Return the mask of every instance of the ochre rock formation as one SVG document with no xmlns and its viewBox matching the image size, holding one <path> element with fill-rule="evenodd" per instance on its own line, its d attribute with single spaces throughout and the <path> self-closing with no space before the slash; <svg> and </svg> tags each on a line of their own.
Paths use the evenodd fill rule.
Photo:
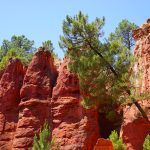
<svg viewBox="0 0 150 150">
<path fill-rule="evenodd" d="M 57 72 L 53 64 L 53 60 L 50 53 L 46 51 L 38 51 L 34 56 L 26 72 L 26 74 L 24 78 L 23 85 L 20 92 L 21 100 L 20 104 L 19 105 L 19 120 L 18 122 L 14 140 L 13 143 L 13 149 L 19 150 L 23 149 L 23 150 L 28 148 L 32 146 L 33 140 L 33 139 L 35 132 L 39 132 L 40 127 L 42 126 L 45 120 L 48 120 L 49 124 L 50 124 L 52 120 L 51 113 L 50 109 L 52 108 L 50 106 L 52 90 L 57 76 Z"/>
<path fill-rule="evenodd" d="M 68 60 L 66 59 L 62 62 L 57 61 L 57 66 L 55 67 L 53 59 L 51 55 L 48 51 L 44 51 L 43 49 L 39 49 L 35 54 L 31 62 L 28 67 L 23 66 L 18 59 L 12 59 L 2 76 L 0 82 L 0 149 L 5 150 L 27 150 L 32 146 L 34 134 L 39 132 L 46 119 L 48 121 L 52 134 L 56 137 L 56 141 L 59 146 L 60 144 L 60 150 L 64 150 L 65 149 L 70 150 L 74 149 L 75 150 L 81 149 L 82 150 L 91 150 L 94 146 L 99 136 L 98 116 L 96 111 L 91 109 L 87 110 L 83 108 L 80 104 L 80 97 L 79 82 L 77 76 L 73 74 L 68 71 Z M 60 63 L 62 65 L 59 67 Z"/>
<path fill-rule="evenodd" d="M 96 145 L 95 145 L 93 150 L 114 150 L 114 148 L 112 142 L 109 140 L 101 138 L 100 137 L 97 141 Z"/>
<path fill-rule="evenodd" d="M 146 112 L 149 119 L 149 120 L 146 120 L 142 118 L 140 113 L 134 105 L 130 106 L 127 106 L 124 110 L 124 118 L 122 127 L 121 131 L 121 135 L 126 145 L 128 150 L 143 150 L 143 144 L 144 140 L 148 133 L 149 134 L 150 134 L 150 103 L 147 99 L 143 101 L 139 102 L 142 107 Z M 146 92 L 150 93 L 150 19 L 148 19 L 146 23 L 142 25 L 139 29 L 133 31 L 133 35 L 136 41 L 135 52 L 134 50 L 135 55 L 138 59 L 138 60 L 134 67 L 134 71 L 135 73 L 142 72 L 142 77 L 136 80 L 135 83 L 136 87 L 138 87 L 138 88 L 137 92 L 141 93 Z"/>
<path fill-rule="evenodd" d="M 53 122 L 53 132 L 52 130 L 53 137 L 56 137 L 56 141 L 59 145 L 61 150 L 92 150 L 99 136 L 98 116 L 97 112 L 91 109 L 87 110 L 83 108 L 80 104 L 81 97 L 80 96 L 79 83 L 78 79 L 76 75 L 68 71 L 68 66 L 69 60 L 65 59 L 62 65 L 60 66 L 59 71 L 59 75 L 57 81 L 57 83 L 53 90 L 52 104 Z"/>
<path fill-rule="evenodd" d="M 24 73 L 23 69 L 23 65 L 21 64 L 20 60 L 16 59 L 13 59 L 9 64 L 6 69 L 0 81 L 0 149 L 3 150 L 11 150 L 12 148 L 12 142 L 14 138 L 16 127 L 18 121 L 19 107 L 18 107 L 20 100 L 20 89 L 22 85 L 23 81 Z"/>
<path fill-rule="evenodd" d="M 143 150 L 143 145 L 145 137 L 149 134 L 150 134 L 150 121 L 147 120 L 143 118 L 142 117 L 140 113 L 137 108 L 133 105 L 130 107 L 131 106 L 127 106 L 124 110 L 124 118 L 121 130 L 121 137 L 122 137 L 124 142 L 127 146 L 127 150 Z M 149 117 L 150 120 L 150 111 L 148 109 L 150 108 L 150 103 L 148 103 L 148 101 L 138 103 L 145 109 L 143 110 L 148 110 L 147 112 L 147 114 Z"/>
</svg>

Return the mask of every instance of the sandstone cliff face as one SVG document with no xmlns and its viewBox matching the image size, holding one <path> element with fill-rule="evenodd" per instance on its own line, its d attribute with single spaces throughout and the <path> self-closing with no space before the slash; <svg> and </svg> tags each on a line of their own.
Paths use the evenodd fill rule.
<svg viewBox="0 0 150 150">
<path fill-rule="evenodd" d="M 124 110 L 124 122 L 122 126 L 121 135 L 123 139 L 124 142 L 126 143 L 128 150 L 143 150 L 143 143 L 145 138 L 147 134 L 150 134 L 150 102 L 147 100 L 146 100 L 142 102 L 139 102 L 140 104 L 147 113 L 149 120 L 149 121 L 146 120 L 141 118 L 140 113 L 134 105 L 131 107 L 127 106 Z M 138 92 L 142 93 L 146 91 L 149 92 L 150 92 L 150 19 L 148 19 L 148 21 L 138 29 L 133 32 L 133 35 L 136 41 L 135 51 L 135 55 L 138 59 L 137 65 L 136 63 L 134 67 L 134 72 L 137 73 L 139 72 L 137 71 L 142 71 L 142 78 L 139 80 L 135 81 L 136 86 L 140 87 L 139 88 Z"/>
<path fill-rule="evenodd" d="M 101 138 L 100 137 L 97 141 L 96 145 L 95 145 L 93 150 L 114 150 L 112 142 L 109 140 Z"/>
<path fill-rule="evenodd" d="M 140 92 L 146 91 L 150 92 L 150 19 L 148 19 L 146 23 L 141 26 L 142 27 L 138 29 L 133 32 L 133 35 L 136 41 L 135 52 L 134 50 L 135 55 L 138 59 L 138 63 L 136 64 L 134 69 L 136 70 L 134 71 L 138 71 L 140 69 L 141 72 L 142 70 L 142 79 L 136 84 L 138 84 L 140 88 Z"/>
<path fill-rule="evenodd" d="M 24 72 L 23 70 L 23 66 L 20 61 L 21 60 L 15 59 L 13 59 L 9 64 L 4 73 L 0 81 L 0 149 L 4 150 L 8 150 L 12 149 L 12 141 L 13 141 L 17 123 L 18 121 L 18 114 L 19 110 L 18 107 L 20 100 L 20 89 L 22 85 L 23 81 Z"/>
<path fill-rule="evenodd" d="M 50 106 L 52 90 L 53 86 L 54 86 L 57 75 L 57 72 L 53 64 L 53 61 L 51 56 L 49 52 L 39 51 L 34 55 L 34 56 L 26 72 L 26 74 L 24 78 L 23 85 L 20 92 L 21 100 L 20 104 L 19 105 L 19 120 L 18 122 L 14 140 L 13 143 L 13 149 L 19 149 L 17 150 L 26 149 L 32 146 L 33 140 L 33 139 L 35 132 L 39 132 L 40 127 L 42 126 L 45 120 L 49 120 L 48 121 L 50 125 L 52 119 L 51 115 Z"/>
<path fill-rule="evenodd" d="M 129 107 L 129 106 L 124 109 L 124 114 L 123 118 L 124 118 L 121 130 L 121 137 L 122 137 L 124 142 L 127 146 L 127 150 L 143 150 L 143 145 L 145 137 L 149 134 L 150 134 L 150 122 L 141 117 L 140 113 L 134 105 L 131 106 L 133 107 Z M 144 108 L 150 109 L 150 102 L 149 104 L 146 100 L 145 102 L 140 102 L 140 105 Z M 148 110 L 147 114 L 150 120 L 150 111 Z"/>
<path fill-rule="evenodd" d="M 80 98 L 79 82 L 76 75 L 68 71 L 68 66 L 69 60 L 65 59 L 63 63 L 60 67 L 59 70 L 59 74 L 55 88 L 53 90 L 52 106 L 53 120 L 53 132 L 52 130 L 53 137 L 56 137 L 56 141 L 59 145 L 61 150 L 92 150 L 99 136 L 99 134 L 98 115 L 96 111 L 92 110 L 87 110 L 83 108 L 80 104 L 81 96 Z"/>
<path fill-rule="evenodd" d="M 40 128 L 47 119 L 51 129 L 52 134 L 57 138 L 56 141 L 60 146 L 60 150 L 80 150 L 91 150 L 96 142 L 99 136 L 99 129 L 97 112 L 93 110 L 87 110 L 83 108 L 80 104 L 80 97 L 79 83 L 78 79 L 76 75 L 68 71 L 68 60 L 66 59 L 63 61 L 57 72 L 56 68 L 60 65 L 55 66 L 52 58 L 50 53 L 46 51 L 39 50 L 34 56 L 31 62 L 28 67 L 24 67 L 18 59 L 12 60 L 3 74 L 0 81 L 0 149 L 7 150 L 26 150 L 32 146 L 34 134 L 39 132 Z M 59 77 L 56 84 L 57 75 Z"/>
</svg>

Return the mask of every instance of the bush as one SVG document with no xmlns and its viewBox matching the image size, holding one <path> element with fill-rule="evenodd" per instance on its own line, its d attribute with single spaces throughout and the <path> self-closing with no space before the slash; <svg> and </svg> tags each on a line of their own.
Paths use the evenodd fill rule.
<svg viewBox="0 0 150 150">
<path fill-rule="evenodd" d="M 55 147 L 56 150 L 60 150 L 59 149 L 58 145 L 55 144 L 55 140 L 53 138 L 50 142 L 49 138 L 50 136 L 50 131 L 49 126 L 47 122 L 45 122 L 43 126 L 43 128 L 41 128 L 39 135 L 39 139 L 38 139 L 36 134 L 35 133 L 34 140 L 32 150 L 50 150 L 51 147 Z"/>
<path fill-rule="evenodd" d="M 10 49 L 7 53 L 2 59 L 0 62 L 0 71 L 5 69 L 8 64 L 10 59 L 12 58 L 16 58 L 20 59 L 23 64 L 27 64 L 28 63 L 28 59 L 25 57 L 21 56 L 21 55 L 16 49 L 12 48 L 13 49 Z"/>
<path fill-rule="evenodd" d="M 121 138 L 120 139 L 116 131 L 114 131 L 116 130 L 112 131 L 109 137 L 109 140 L 111 140 L 115 150 L 126 150 L 126 147 Z"/>
<path fill-rule="evenodd" d="M 147 135 L 144 142 L 143 146 L 143 150 L 150 150 L 150 135 Z"/>
</svg>

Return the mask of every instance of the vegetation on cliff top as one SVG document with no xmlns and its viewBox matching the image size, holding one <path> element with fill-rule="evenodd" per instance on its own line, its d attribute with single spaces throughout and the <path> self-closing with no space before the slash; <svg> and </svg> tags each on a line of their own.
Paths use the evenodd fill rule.
<svg viewBox="0 0 150 150">
<path fill-rule="evenodd" d="M 8 64 L 10 59 L 17 58 L 19 58 L 24 65 L 28 65 L 28 64 L 31 60 L 34 53 L 35 53 L 36 49 L 34 46 L 34 42 L 32 39 L 32 41 L 27 38 L 23 35 L 19 36 L 14 36 L 16 35 L 12 36 L 10 41 L 8 40 L 3 40 L 2 45 L 0 48 L 0 71 L 5 69 L 7 65 Z M 51 52 L 54 58 L 58 58 L 58 55 L 54 52 L 54 48 L 52 42 L 49 40 L 42 42 L 42 46 L 47 50 Z"/>
<path fill-rule="evenodd" d="M 5 68 L 7 65 L 10 59 L 15 58 L 13 57 L 18 58 L 22 61 L 23 64 L 28 64 L 30 61 L 32 57 L 33 53 L 35 50 L 34 46 L 33 48 L 34 42 L 35 41 L 32 41 L 27 38 L 23 35 L 19 36 L 14 36 L 16 35 L 12 36 L 10 41 L 8 40 L 3 40 L 2 45 L 0 48 L 0 70 L 6 69 Z"/>
</svg>

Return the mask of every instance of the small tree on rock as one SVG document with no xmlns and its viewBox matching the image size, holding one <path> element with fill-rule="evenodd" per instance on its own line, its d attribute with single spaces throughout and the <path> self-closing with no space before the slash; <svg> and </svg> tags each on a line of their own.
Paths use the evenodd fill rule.
<svg viewBox="0 0 150 150">
<path fill-rule="evenodd" d="M 41 129 L 39 135 L 39 139 L 35 133 L 34 140 L 32 150 L 51 150 L 49 149 L 53 146 L 56 146 L 56 150 L 60 149 L 57 147 L 59 146 L 55 144 L 54 139 L 50 140 L 52 141 L 49 140 L 50 136 L 50 131 L 49 126 L 47 122 L 46 121 Z"/>
</svg>

